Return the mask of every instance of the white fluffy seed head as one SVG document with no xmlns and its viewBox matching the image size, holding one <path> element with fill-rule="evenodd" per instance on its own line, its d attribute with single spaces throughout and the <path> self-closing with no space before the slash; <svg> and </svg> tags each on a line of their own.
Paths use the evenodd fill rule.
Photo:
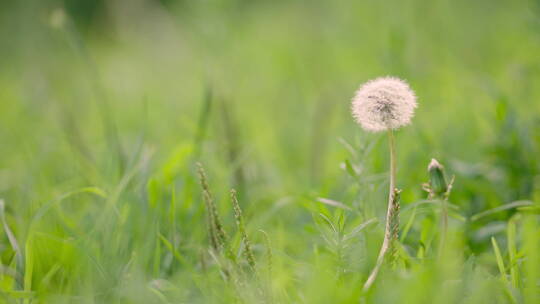
<svg viewBox="0 0 540 304">
<path fill-rule="evenodd" d="M 409 124 L 417 106 L 416 97 L 413 91 L 405 81 L 395 77 L 379 77 L 364 84 L 358 89 L 352 102 L 352 113 L 354 118 L 361 127 L 368 131 L 377 132 L 392 129 L 396 129 Z"/>
</svg>

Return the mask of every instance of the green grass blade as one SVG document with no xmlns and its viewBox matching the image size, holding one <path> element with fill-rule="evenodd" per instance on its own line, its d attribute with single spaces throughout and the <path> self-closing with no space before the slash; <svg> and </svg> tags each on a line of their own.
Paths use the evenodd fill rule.
<svg viewBox="0 0 540 304">
<path fill-rule="evenodd" d="M 25 253 L 24 288 L 24 292 L 30 293 L 32 290 L 33 273 L 34 267 L 34 256 L 33 239 L 32 232 L 30 232 L 27 240 L 25 246 Z M 30 299 L 25 299 L 24 302 L 25 304 L 30 303 Z"/>
<path fill-rule="evenodd" d="M 471 221 L 476 221 L 487 216 L 500 212 L 516 208 L 528 206 L 532 206 L 533 202 L 525 200 L 521 201 L 517 201 L 501 206 L 490 209 L 476 214 L 471 217 Z"/>
<path fill-rule="evenodd" d="M 514 221 L 510 220 L 507 227 L 507 241 L 510 264 L 509 266 L 510 270 L 511 283 L 514 288 L 518 288 L 519 282 L 519 275 L 517 261 L 516 235 L 516 225 Z"/>
<path fill-rule="evenodd" d="M 173 255 L 179 262 L 183 264 L 186 262 L 184 258 L 178 251 L 174 249 L 174 247 L 167 238 L 162 235 L 163 234 L 158 233 L 158 236 L 159 238 L 165 246 Z"/>
<path fill-rule="evenodd" d="M 495 238 L 493 236 L 491 239 L 492 246 L 495 254 L 498 268 L 503 282 L 508 285 L 509 283 L 505 269 L 506 269 L 502 255 L 497 242 Z"/>
</svg>

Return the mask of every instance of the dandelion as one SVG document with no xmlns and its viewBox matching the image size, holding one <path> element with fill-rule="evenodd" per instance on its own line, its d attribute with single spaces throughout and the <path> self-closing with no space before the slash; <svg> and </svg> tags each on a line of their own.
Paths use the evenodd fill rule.
<svg viewBox="0 0 540 304">
<path fill-rule="evenodd" d="M 357 122 L 365 129 L 372 132 L 377 132 L 396 129 L 409 124 L 414 114 L 414 110 L 417 106 L 416 97 L 414 93 L 406 82 L 398 78 L 392 77 L 382 77 L 367 82 L 358 89 L 352 103 L 352 113 Z"/>
<path fill-rule="evenodd" d="M 397 254 L 393 244 L 397 241 L 398 228 L 399 222 L 399 191 L 395 186 L 396 164 L 396 158 L 393 131 L 403 126 L 410 124 L 414 111 L 417 106 L 415 94 L 406 82 L 398 78 L 392 77 L 382 77 L 367 82 L 358 89 L 352 102 L 352 114 L 358 124 L 364 129 L 371 132 L 388 131 L 390 154 L 390 174 L 388 204 L 384 239 L 375 266 L 364 285 L 364 291 L 367 291 L 373 283 L 384 260 L 387 252 L 391 249 L 393 260 Z"/>
</svg>

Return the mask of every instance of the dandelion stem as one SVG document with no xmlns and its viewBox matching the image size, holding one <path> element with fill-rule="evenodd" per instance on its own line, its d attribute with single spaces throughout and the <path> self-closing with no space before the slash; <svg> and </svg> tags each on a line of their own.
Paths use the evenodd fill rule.
<svg viewBox="0 0 540 304">
<path fill-rule="evenodd" d="M 396 154 L 395 150 L 394 137 L 392 129 L 388 130 L 390 157 L 390 173 L 388 206 L 386 220 L 384 239 L 375 266 L 370 274 L 363 287 L 364 292 L 368 291 L 375 279 L 384 261 L 386 254 L 391 246 L 393 241 L 392 238 L 393 218 L 397 220 L 397 212 L 399 190 L 395 188 L 396 162 Z"/>
<path fill-rule="evenodd" d="M 389 193 L 389 209 L 390 211 L 392 205 L 394 193 L 395 186 L 396 166 L 396 159 L 395 144 L 394 137 L 392 129 L 389 129 L 388 134 L 389 138 L 390 160 L 390 172 Z M 387 226 L 388 228 L 388 224 L 387 222 Z M 387 213 L 390 214 L 390 212 Z"/>
</svg>

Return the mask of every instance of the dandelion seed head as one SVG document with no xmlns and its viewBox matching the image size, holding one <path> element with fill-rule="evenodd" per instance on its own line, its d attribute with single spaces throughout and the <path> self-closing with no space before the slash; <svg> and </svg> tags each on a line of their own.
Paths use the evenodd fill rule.
<svg viewBox="0 0 540 304">
<path fill-rule="evenodd" d="M 392 129 L 396 129 L 409 124 L 417 106 L 416 97 L 413 91 L 405 81 L 395 77 L 379 77 L 364 84 L 357 90 L 352 102 L 352 114 L 358 124 L 367 131 L 377 132 Z"/>
</svg>

